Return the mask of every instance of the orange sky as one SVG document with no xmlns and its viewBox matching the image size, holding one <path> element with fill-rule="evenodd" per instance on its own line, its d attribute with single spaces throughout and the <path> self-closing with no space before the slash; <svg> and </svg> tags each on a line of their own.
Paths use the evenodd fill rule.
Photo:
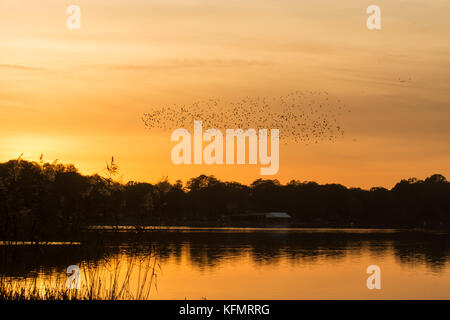
<svg viewBox="0 0 450 320">
<path fill-rule="evenodd" d="M 42 152 L 45 159 L 73 163 L 84 173 L 100 172 L 111 154 L 118 160 L 124 180 L 157 181 L 163 176 L 185 180 L 201 173 L 214 174 L 220 178 L 248 183 L 260 177 L 259 166 L 174 166 L 170 158 L 170 151 L 174 144 L 170 139 L 170 132 L 157 133 L 146 130 L 140 119 L 142 114 L 165 105 L 188 104 L 200 99 L 217 98 L 237 99 L 244 96 L 279 96 L 294 90 L 326 91 L 345 102 L 352 111 L 342 118 L 345 137 L 334 143 L 322 143 L 312 146 L 292 143 L 280 146 L 280 171 L 275 177 L 283 182 L 293 179 L 340 183 L 349 186 L 391 186 L 402 178 L 414 177 L 423 178 L 437 172 L 450 178 L 450 41 L 449 0 L 377 1 L 382 13 L 382 31 L 369 31 L 366 27 L 366 8 L 373 2 L 361 1 L 215 0 L 133 0 L 125 2 L 116 0 L 31 1 L 0 0 L 0 161 L 16 158 L 23 152 L 25 159 L 37 160 Z M 66 9 L 71 3 L 81 6 L 82 30 L 69 31 L 66 27 Z"/>
</svg>

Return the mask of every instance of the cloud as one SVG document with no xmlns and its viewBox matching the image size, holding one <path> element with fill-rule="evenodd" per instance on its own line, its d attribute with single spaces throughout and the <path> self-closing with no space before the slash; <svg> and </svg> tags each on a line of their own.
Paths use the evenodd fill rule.
<svg viewBox="0 0 450 320">
<path fill-rule="evenodd" d="M 33 71 L 44 70 L 44 68 L 36 67 L 25 66 L 19 65 L 4 64 L 0 64 L 0 68 L 14 69 L 19 70 L 28 70 Z"/>
<path fill-rule="evenodd" d="M 131 64 L 109 65 L 103 67 L 114 70 L 131 70 L 142 71 L 162 69 L 196 68 L 197 67 L 239 67 L 262 66 L 266 66 L 272 64 L 266 61 L 251 60 L 233 59 L 226 60 L 222 59 L 186 59 L 184 60 L 170 60 L 161 62 L 157 62 L 153 64 L 136 64 L 138 65 Z"/>
</svg>

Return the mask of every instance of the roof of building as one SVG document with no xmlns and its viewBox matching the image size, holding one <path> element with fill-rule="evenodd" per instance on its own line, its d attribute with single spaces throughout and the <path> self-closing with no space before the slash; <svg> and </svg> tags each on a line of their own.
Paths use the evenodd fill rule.
<svg viewBox="0 0 450 320">
<path fill-rule="evenodd" d="M 292 217 L 288 214 L 284 212 L 267 212 L 269 213 L 265 213 L 265 217 L 268 218 L 290 218 Z"/>
<path fill-rule="evenodd" d="M 234 217 L 244 217 L 259 216 L 263 216 L 266 218 L 275 218 L 288 219 L 292 217 L 288 214 L 284 212 L 266 212 L 264 213 L 250 213 L 236 214 L 231 216 Z"/>
</svg>

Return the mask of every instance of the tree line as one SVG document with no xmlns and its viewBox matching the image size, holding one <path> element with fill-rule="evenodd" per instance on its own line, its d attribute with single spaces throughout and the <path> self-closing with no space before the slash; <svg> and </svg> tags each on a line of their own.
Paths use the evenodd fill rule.
<svg viewBox="0 0 450 320">
<path fill-rule="evenodd" d="M 68 237 L 91 225 L 105 224 L 114 225 L 177 224 L 190 225 L 202 223 L 216 226 L 225 217 L 238 213 L 282 211 L 292 215 L 292 223 L 297 226 L 332 227 L 421 227 L 444 228 L 450 226 L 450 183 L 441 174 L 435 174 L 423 180 L 412 178 L 400 181 L 390 190 L 380 187 L 365 190 L 358 188 L 348 188 L 339 184 L 329 184 L 321 185 L 315 182 L 293 180 L 283 185 L 278 180 L 258 179 L 249 185 L 234 182 L 222 181 L 212 176 L 201 175 L 189 180 L 184 184 L 180 181 L 171 184 L 166 177 L 155 184 L 131 181 L 125 184 L 115 180 L 119 168 L 112 157 L 105 169 L 106 174 L 83 175 L 71 164 L 66 165 L 56 162 L 32 162 L 20 159 L 0 163 L 0 239 L 44 239 L 58 235 Z"/>
</svg>

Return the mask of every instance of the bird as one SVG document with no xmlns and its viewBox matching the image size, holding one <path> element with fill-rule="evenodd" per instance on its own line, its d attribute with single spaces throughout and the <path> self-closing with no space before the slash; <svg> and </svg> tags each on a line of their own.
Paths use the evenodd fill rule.
<svg viewBox="0 0 450 320">
<path fill-rule="evenodd" d="M 149 112 L 144 113 L 141 118 L 147 130 L 172 130 L 180 128 L 186 128 L 192 126 L 194 120 L 202 120 L 204 128 L 225 129 L 233 128 L 248 129 L 279 129 L 280 139 L 286 144 L 290 142 L 307 145 L 316 144 L 321 141 L 329 141 L 334 142 L 344 135 L 344 131 L 340 121 L 345 111 L 350 112 L 346 105 L 339 99 L 334 99 L 327 91 L 308 91 L 296 90 L 285 95 L 273 97 L 263 96 L 252 97 L 248 96 L 230 101 L 224 101 L 212 98 L 195 101 L 189 104 L 155 107 Z"/>
</svg>

